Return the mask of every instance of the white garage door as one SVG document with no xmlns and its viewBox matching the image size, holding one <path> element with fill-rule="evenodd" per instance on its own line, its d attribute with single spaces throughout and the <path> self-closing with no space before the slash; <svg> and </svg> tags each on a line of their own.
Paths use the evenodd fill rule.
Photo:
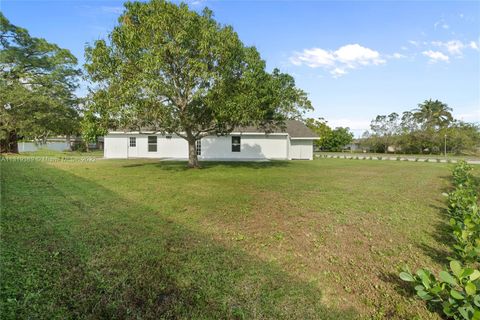
<svg viewBox="0 0 480 320">
<path fill-rule="evenodd" d="M 313 147 L 312 140 L 290 140 L 290 158 L 293 160 L 298 159 L 307 160 L 311 160 L 313 156 Z"/>
</svg>

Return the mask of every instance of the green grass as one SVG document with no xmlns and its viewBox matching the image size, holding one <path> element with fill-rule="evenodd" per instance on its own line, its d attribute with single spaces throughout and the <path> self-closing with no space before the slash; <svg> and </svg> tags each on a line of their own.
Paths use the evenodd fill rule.
<svg viewBox="0 0 480 320">
<path fill-rule="evenodd" d="M 434 319 L 439 316 L 428 311 L 423 303 L 412 298 L 408 288 L 397 277 L 398 269 L 407 262 L 411 267 L 429 266 L 439 270 L 449 254 L 445 238 L 437 237 L 438 231 L 446 228 L 442 192 L 449 188 L 450 164 L 322 160 L 300 162 L 238 163 L 205 163 L 202 170 L 187 170 L 184 163 L 146 160 L 115 161 L 105 160 L 92 163 L 58 162 L 0 162 L 1 176 L 0 313 L 4 319 L 29 318 L 41 319 L 66 318 L 130 318 L 249 319 L 256 318 L 289 319 L 411 318 Z"/>
</svg>

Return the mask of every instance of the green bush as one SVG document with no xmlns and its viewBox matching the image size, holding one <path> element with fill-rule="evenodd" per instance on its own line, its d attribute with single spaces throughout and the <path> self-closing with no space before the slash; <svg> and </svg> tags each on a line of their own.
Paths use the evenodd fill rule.
<svg viewBox="0 0 480 320">
<path fill-rule="evenodd" d="M 449 203 L 448 210 L 450 217 L 450 224 L 455 242 L 453 246 L 454 251 L 458 258 L 459 258 L 466 262 L 471 262 L 480 261 L 480 213 L 478 205 L 478 199 L 474 187 L 465 187 L 462 185 L 449 194 Z"/>
<path fill-rule="evenodd" d="M 480 320 L 480 273 L 479 269 L 480 257 L 480 211 L 478 203 L 477 187 L 471 174 L 472 168 L 464 161 L 460 161 L 453 169 L 452 176 L 455 189 L 448 194 L 448 210 L 452 235 L 454 240 L 453 249 L 457 259 L 450 262 L 450 271 L 440 271 L 439 280 L 427 269 L 420 269 L 414 276 L 407 267 L 399 274 L 402 280 L 415 283 L 415 289 L 418 296 L 432 304 L 441 304 L 442 309 L 446 316 L 456 319 L 475 320 Z"/>
<path fill-rule="evenodd" d="M 473 169 L 471 165 L 467 164 L 467 162 L 463 160 L 460 160 L 455 166 L 452 172 L 453 180 L 454 185 L 457 187 L 468 183 L 472 184 L 472 178 L 471 173 L 472 169 Z"/>
<path fill-rule="evenodd" d="M 446 271 L 441 271 L 438 280 L 429 270 L 423 269 L 419 270 L 413 275 L 407 267 L 400 274 L 400 278 L 405 281 L 414 283 L 417 296 L 424 300 L 428 301 L 435 304 L 441 304 L 444 314 L 455 319 L 474 320 L 480 319 L 480 271 L 472 268 L 463 268 L 460 262 L 456 261 L 450 261 L 450 272 Z"/>
</svg>

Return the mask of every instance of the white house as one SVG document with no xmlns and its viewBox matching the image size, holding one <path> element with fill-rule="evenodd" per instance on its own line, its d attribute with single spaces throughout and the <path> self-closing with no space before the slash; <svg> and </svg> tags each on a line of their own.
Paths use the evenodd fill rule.
<svg viewBox="0 0 480 320">
<path fill-rule="evenodd" d="M 197 154 L 200 160 L 245 160 L 268 159 L 280 159 L 285 160 L 298 159 L 313 160 L 313 143 L 318 137 L 300 121 L 287 120 L 285 129 L 278 129 L 270 133 L 261 132 L 256 127 L 246 127 L 238 128 L 228 135 L 224 136 L 207 136 L 197 142 Z M 176 135 L 163 134 L 148 130 L 136 131 L 128 131 L 111 130 L 104 138 L 104 158 L 151 158 L 174 159 L 188 159 L 188 144 L 186 140 Z"/>
</svg>

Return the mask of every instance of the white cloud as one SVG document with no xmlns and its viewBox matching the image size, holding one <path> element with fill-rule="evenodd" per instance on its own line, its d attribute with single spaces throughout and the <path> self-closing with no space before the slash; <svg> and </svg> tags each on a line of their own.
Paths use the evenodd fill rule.
<svg viewBox="0 0 480 320">
<path fill-rule="evenodd" d="M 357 64 L 364 65 L 371 65 L 369 64 L 377 65 L 381 64 L 385 62 L 385 60 L 381 59 L 379 52 L 362 46 L 358 44 L 350 44 L 340 47 L 335 53 L 337 60 L 346 64 L 351 65 Z"/>
<path fill-rule="evenodd" d="M 320 48 L 314 48 L 310 49 L 306 49 L 301 53 L 297 53 L 292 57 L 290 59 L 293 64 L 298 66 L 304 64 L 308 66 L 313 68 L 325 66 L 333 66 L 335 63 L 335 57 L 333 53 L 327 51 Z"/>
<path fill-rule="evenodd" d="M 409 40 L 408 42 L 413 45 L 415 46 L 419 46 L 419 42 L 414 40 Z"/>
<path fill-rule="evenodd" d="M 340 77 L 341 76 L 346 74 L 347 73 L 345 69 L 341 68 L 336 68 L 330 71 L 330 73 L 336 78 Z"/>
<path fill-rule="evenodd" d="M 434 23 L 434 29 L 436 29 L 440 26 L 442 28 L 446 30 L 447 30 L 451 27 L 442 19 Z"/>
<path fill-rule="evenodd" d="M 400 53 L 394 53 L 392 56 L 392 58 L 399 59 L 406 58 L 406 55 L 404 55 Z"/>
<path fill-rule="evenodd" d="M 321 67 L 330 70 L 330 73 L 335 77 L 341 76 L 347 73 L 347 69 L 354 69 L 365 66 L 382 64 L 386 62 L 381 56 L 379 52 L 369 48 L 364 47 L 358 44 L 347 44 L 334 51 L 317 48 L 306 49 L 301 52 L 296 52 L 290 59 L 291 63 L 298 66 L 305 65 L 314 68 Z"/>
<path fill-rule="evenodd" d="M 426 51 L 423 51 L 422 54 L 430 58 L 429 62 L 431 63 L 435 63 L 441 61 L 445 62 L 449 62 L 449 57 L 441 52 L 439 51 L 435 51 L 430 50 Z"/>
<path fill-rule="evenodd" d="M 450 54 L 455 55 L 462 55 L 462 52 L 465 47 L 465 46 L 462 41 L 458 40 L 452 40 L 450 41 L 444 42 L 438 41 L 434 41 L 433 40 L 432 45 L 439 47 L 442 47 L 450 53 Z"/>
<path fill-rule="evenodd" d="M 469 46 L 470 48 L 475 50 L 479 50 L 479 46 L 478 45 L 475 41 L 471 41 L 469 44 Z"/>
</svg>

